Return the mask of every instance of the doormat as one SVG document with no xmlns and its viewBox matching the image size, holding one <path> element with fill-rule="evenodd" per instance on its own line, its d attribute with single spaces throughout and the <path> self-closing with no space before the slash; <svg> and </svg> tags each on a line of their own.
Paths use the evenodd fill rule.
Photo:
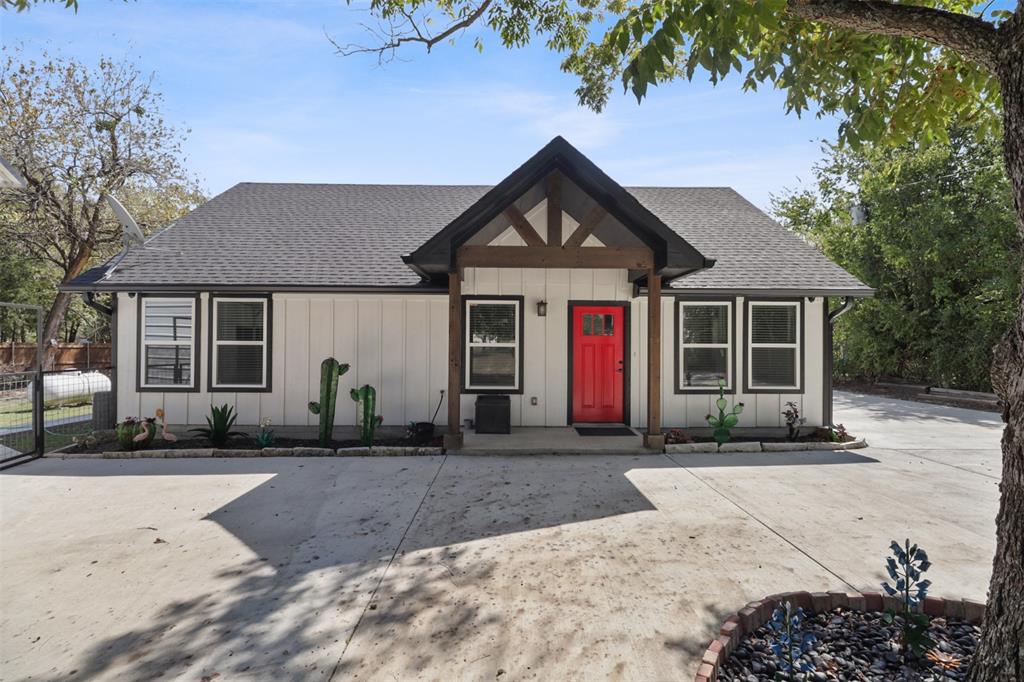
<svg viewBox="0 0 1024 682">
<path fill-rule="evenodd" d="M 632 429 L 625 427 L 616 427 L 575 427 L 575 429 L 580 436 L 633 436 L 637 435 Z"/>
</svg>

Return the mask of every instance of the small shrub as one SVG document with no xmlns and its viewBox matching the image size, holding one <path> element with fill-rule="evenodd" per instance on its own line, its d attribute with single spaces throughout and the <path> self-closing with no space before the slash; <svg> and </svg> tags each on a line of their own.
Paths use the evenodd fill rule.
<svg viewBox="0 0 1024 682">
<path fill-rule="evenodd" d="M 926 579 L 922 580 L 922 574 L 930 568 L 931 564 L 925 551 L 907 539 L 903 546 L 893 539 L 890 546 L 893 555 L 886 560 L 886 570 L 893 583 L 885 582 L 880 584 L 888 595 L 901 598 L 901 607 L 898 613 L 890 610 L 885 617 L 886 622 L 892 623 L 897 615 L 902 619 L 902 631 L 901 646 L 905 658 L 909 649 L 919 656 L 934 644 L 927 635 L 929 620 L 927 616 L 920 612 L 920 605 L 926 597 L 931 581 Z"/>
<path fill-rule="evenodd" d="M 793 609 L 788 601 L 776 607 L 769 625 L 775 633 L 775 640 L 770 646 L 777 659 L 779 670 L 787 676 L 782 679 L 794 679 L 794 673 L 805 673 L 814 669 L 813 664 L 801 657 L 818 641 L 815 635 L 803 630 L 805 614 L 802 608 Z"/>
<path fill-rule="evenodd" d="M 719 412 L 717 417 L 710 414 L 706 416 L 706 420 L 713 429 L 714 440 L 720 445 L 731 441 L 731 428 L 736 425 L 744 406 L 742 402 L 736 404 L 729 413 L 724 410 L 729 405 L 724 396 L 726 381 L 719 379 L 719 398 L 714 402 Z"/>
<path fill-rule="evenodd" d="M 670 429 L 666 435 L 666 443 L 671 444 L 686 444 L 695 442 L 693 438 L 684 430 L 680 429 Z"/>
<path fill-rule="evenodd" d="M 830 439 L 834 442 L 839 443 L 851 441 L 852 438 L 843 424 L 839 424 L 834 427 L 830 427 L 829 430 Z"/>
<path fill-rule="evenodd" d="M 211 415 L 206 417 L 208 426 L 192 429 L 191 431 L 197 433 L 210 441 L 213 446 L 219 448 L 224 446 L 232 436 L 244 436 L 244 433 L 230 430 L 237 418 L 233 407 L 225 404 L 219 407 L 211 405 Z"/>
<path fill-rule="evenodd" d="M 786 410 L 781 413 L 785 418 L 787 429 L 787 439 L 790 441 L 795 441 L 799 438 L 802 426 L 806 423 L 806 419 L 800 415 L 799 408 L 796 403 L 789 400 L 786 404 Z"/>
<path fill-rule="evenodd" d="M 271 422 L 270 418 L 262 418 L 259 424 L 259 429 L 255 437 L 256 443 L 260 449 L 266 448 L 272 446 L 276 439 L 275 433 L 273 429 L 269 429 Z"/>
<path fill-rule="evenodd" d="M 115 430 L 116 438 L 122 450 L 131 451 L 145 448 L 151 445 L 156 433 L 155 420 L 151 418 L 142 418 L 128 417 L 116 425 Z"/>
</svg>

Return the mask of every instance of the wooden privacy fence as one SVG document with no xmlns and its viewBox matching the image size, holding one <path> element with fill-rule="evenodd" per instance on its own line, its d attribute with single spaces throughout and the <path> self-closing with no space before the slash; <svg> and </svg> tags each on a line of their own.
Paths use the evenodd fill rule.
<svg viewBox="0 0 1024 682">
<path fill-rule="evenodd" d="M 52 369 L 87 369 L 97 367 L 103 368 L 112 366 L 111 344 L 107 343 L 88 344 L 74 343 L 62 343 L 57 346 Z M 35 344 L 8 343 L 0 343 L 0 367 L 9 371 L 22 371 L 34 368 L 37 348 Z"/>
</svg>

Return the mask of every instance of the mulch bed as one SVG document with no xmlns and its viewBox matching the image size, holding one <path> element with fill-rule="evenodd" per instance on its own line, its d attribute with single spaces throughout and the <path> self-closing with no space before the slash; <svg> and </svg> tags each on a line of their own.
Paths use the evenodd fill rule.
<svg viewBox="0 0 1024 682">
<path fill-rule="evenodd" d="M 135 450 L 140 453 L 149 450 L 206 449 L 215 447 L 205 438 L 185 438 L 179 436 L 179 440 L 173 443 L 162 440 L 158 434 L 148 448 Z M 115 438 L 99 438 L 95 444 L 77 444 L 67 450 L 71 453 L 98 453 L 123 450 Z M 379 447 L 441 447 L 443 438 L 438 436 L 425 444 L 418 443 L 406 438 L 377 438 L 372 445 Z M 317 448 L 322 447 L 317 439 L 305 439 L 277 437 L 271 447 L 278 448 Z M 243 450 L 260 449 L 253 438 L 240 436 L 229 439 L 228 443 L 217 449 L 232 450 Z M 346 440 L 332 440 L 328 447 L 333 449 L 359 447 L 363 444 L 356 438 Z"/>
<path fill-rule="evenodd" d="M 881 612 L 865 612 L 838 609 L 806 617 L 803 631 L 812 633 L 819 639 L 803 657 L 814 665 L 813 671 L 794 675 L 795 680 L 819 681 L 869 681 L 934 682 L 965 679 L 971 659 L 980 637 L 980 628 L 966 622 L 935 617 L 931 619 L 928 633 L 940 657 L 949 657 L 949 664 L 944 667 L 926 657 L 918 658 L 910 653 L 906 662 L 900 651 L 901 620 L 898 616 L 891 625 L 883 621 Z M 744 637 L 721 668 L 718 679 L 730 682 L 765 682 L 776 679 L 777 661 L 771 647 L 776 635 L 769 624 Z"/>
<path fill-rule="evenodd" d="M 805 429 L 805 432 L 793 441 L 783 436 L 753 436 L 733 435 L 729 442 L 737 443 L 758 442 L 777 443 L 790 442 L 799 442 L 822 443 L 833 442 L 823 433 L 818 432 L 818 429 Z M 680 442 L 709 443 L 715 442 L 713 436 L 690 436 L 691 440 L 687 441 L 674 439 L 670 432 L 666 432 L 666 442 L 671 444 Z M 848 437 L 838 442 L 851 442 L 856 439 L 852 436 Z"/>
</svg>

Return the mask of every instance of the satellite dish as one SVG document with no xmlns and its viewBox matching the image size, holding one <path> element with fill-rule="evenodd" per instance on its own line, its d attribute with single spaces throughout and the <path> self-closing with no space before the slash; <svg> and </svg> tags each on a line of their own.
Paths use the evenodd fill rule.
<svg viewBox="0 0 1024 682">
<path fill-rule="evenodd" d="M 171 251 L 181 256 L 181 252 L 173 249 L 154 248 L 146 245 L 146 239 L 141 229 L 129 212 L 113 195 L 105 194 L 104 198 L 122 226 L 122 236 L 123 246 L 122 250 L 110 263 L 102 279 L 109 278 L 128 253 L 133 245 L 149 250 L 158 251 Z"/>
<path fill-rule="evenodd" d="M 104 198 L 121 224 L 124 245 L 126 249 L 132 244 L 143 245 L 145 242 L 145 237 L 142 231 L 136 222 L 130 214 L 125 208 L 114 196 L 107 194 Z"/>
<path fill-rule="evenodd" d="M 27 181 L 15 167 L 2 156 L 0 156 L 0 189 L 26 189 L 28 185 Z"/>
</svg>

